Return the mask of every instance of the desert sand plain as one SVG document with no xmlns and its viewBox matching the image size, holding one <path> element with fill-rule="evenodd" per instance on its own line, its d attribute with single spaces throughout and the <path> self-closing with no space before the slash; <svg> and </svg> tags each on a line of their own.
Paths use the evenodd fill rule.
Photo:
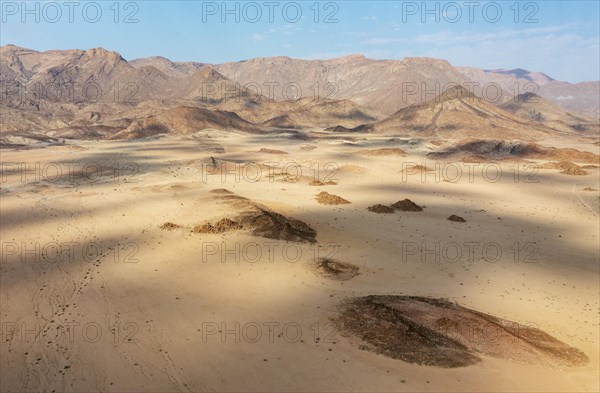
<svg viewBox="0 0 600 393">
<path fill-rule="evenodd" d="M 426 156 L 440 146 L 408 138 L 307 129 L 301 132 L 254 135 L 232 131 L 204 130 L 191 136 L 169 135 L 136 140 L 74 141 L 28 149 L 2 149 L 2 163 L 25 163 L 28 168 L 4 166 L 1 209 L 3 249 L 1 269 L 2 302 L 2 391 L 153 391 L 414 391 L 597 391 L 599 374 L 598 276 L 599 206 L 598 168 L 589 167 L 585 176 L 571 176 L 552 169 L 533 170 L 517 160 L 490 160 L 474 166 L 472 177 L 463 161 Z M 510 354 L 499 357 L 479 354 L 480 360 L 467 366 L 452 368 L 413 364 L 371 350 L 334 322 L 345 300 L 367 295 L 398 295 L 443 298 L 465 307 L 539 329 L 585 354 L 587 361 L 573 366 L 511 358 Z M 236 216 L 225 189 L 287 217 L 302 221 L 316 231 L 315 241 L 289 241 L 256 236 L 249 230 L 202 230 L 202 224 Z M 359 268 L 345 281 L 314 268 L 319 258 L 330 258 Z M 370 212 L 367 207 L 377 204 L 389 205 L 407 198 L 424 208 L 420 211 Z M 540 145 L 597 151 L 588 139 L 538 141 Z M 315 196 L 324 191 L 351 202 L 339 205 L 320 204 Z M 496 333 L 479 334 L 474 340 L 493 340 Z M 70 163 L 74 169 L 57 169 L 51 163 Z M 462 254 L 457 261 L 450 245 L 459 245 Z M 466 223 L 446 220 L 452 214 L 462 217 Z M 55 244 L 69 251 L 53 255 Z M 427 166 L 432 172 L 416 171 L 414 165 Z M 478 243 L 472 255 L 467 246 Z"/>
<path fill-rule="evenodd" d="M 0 78 L 4 88 L 0 105 L 0 323 L 0 390 L 4 392 L 341 391 L 579 392 L 599 390 L 599 164 L 598 82 L 571 84 L 519 69 L 490 71 L 457 68 L 440 59 L 373 60 L 357 55 L 322 61 L 273 57 L 224 64 L 178 63 L 159 57 L 129 60 L 104 49 L 39 51 L 7 45 L 0 48 Z M 466 90 L 472 78 L 498 78 L 497 86 L 540 84 L 539 94 L 501 90 L 497 101 L 479 91 Z M 281 86 L 296 80 L 306 93 L 294 97 L 264 96 L 241 86 L 269 84 L 274 77 Z M 44 92 L 86 87 L 91 82 L 103 93 L 93 99 L 84 95 L 46 96 Z M 313 84 L 339 88 L 336 96 L 311 91 Z M 421 93 L 448 86 L 435 97 Z M 406 97 L 406 85 L 423 89 Z M 572 94 L 572 103 L 558 98 Z"/>
</svg>

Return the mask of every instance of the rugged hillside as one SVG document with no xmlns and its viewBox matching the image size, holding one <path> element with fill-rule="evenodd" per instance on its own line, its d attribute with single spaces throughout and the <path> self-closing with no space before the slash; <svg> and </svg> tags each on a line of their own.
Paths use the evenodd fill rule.
<svg viewBox="0 0 600 393">
<path fill-rule="evenodd" d="M 263 94 L 278 101 L 306 97 L 314 97 L 318 92 L 320 96 L 332 99 L 349 99 L 388 115 L 404 107 L 429 100 L 453 84 L 460 84 L 467 88 L 469 82 L 474 81 L 480 83 L 471 90 L 478 96 L 494 104 L 500 104 L 520 94 L 533 92 L 568 110 L 579 112 L 596 117 L 600 115 L 600 86 L 598 81 L 573 84 L 555 80 L 544 73 L 518 69 L 485 70 L 471 67 L 453 67 L 444 60 L 421 58 L 406 58 L 402 60 L 374 60 L 357 55 L 328 60 L 303 60 L 284 57 L 260 58 L 212 66 L 228 78 L 243 85 L 250 84 L 260 86 Z M 201 63 L 176 63 L 160 58 L 149 58 L 132 61 L 135 66 L 152 65 L 169 75 L 190 75 Z M 491 88 L 483 92 L 484 85 L 491 83 L 497 85 L 501 91 Z"/>
<path fill-rule="evenodd" d="M 102 49 L 37 51 L 8 45 L 0 48 L 1 109 L 0 132 L 46 132 L 51 130 L 64 135 L 105 136 L 126 128 L 141 135 L 163 129 L 174 132 L 173 126 L 186 127 L 186 121 L 162 120 L 155 124 L 157 113 L 183 107 L 206 110 L 202 116 L 208 121 L 199 125 L 227 130 L 236 123 L 243 130 L 278 128 L 326 128 L 387 133 L 418 132 L 424 135 L 467 137 L 483 132 L 491 137 L 504 136 L 531 138 L 572 132 L 597 133 L 597 121 L 560 108 L 544 99 L 533 108 L 528 94 L 511 101 L 510 88 L 514 80 L 538 83 L 545 89 L 558 89 L 561 83 L 543 74 L 519 70 L 486 71 L 467 68 L 455 69 L 447 61 L 424 58 L 408 58 L 401 60 L 373 60 L 357 55 L 328 60 L 301 60 L 284 57 L 263 58 L 211 66 L 203 63 L 173 62 L 160 56 L 127 62 L 117 53 Z M 470 79 L 489 81 L 498 80 L 507 91 L 502 92 L 503 110 L 486 101 L 496 97 L 487 97 L 475 88 L 472 95 L 459 85 L 469 86 Z M 592 100 L 592 94 L 584 93 L 571 101 Z M 589 93 L 598 88 L 595 82 L 589 84 Z M 231 113 L 247 123 L 231 120 Z M 230 113 L 213 119 L 215 113 Z M 559 94 L 569 94 L 566 88 Z"/>
<path fill-rule="evenodd" d="M 583 82 L 575 84 L 555 80 L 541 72 L 533 72 L 520 69 L 508 70 L 486 70 L 470 67 L 456 67 L 466 77 L 482 84 L 495 83 L 509 93 L 509 97 L 514 99 L 517 95 L 527 93 L 534 93 L 558 105 L 567 110 L 586 114 L 596 118 L 600 117 L 600 81 Z"/>
<path fill-rule="evenodd" d="M 207 65 L 206 63 L 192 62 L 174 62 L 166 58 L 159 56 L 155 56 L 153 57 L 143 58 L 131 60 L 129 63 L 136 68 L 141 68 L 147 66 L 151 66 L 156 68 L 165 74 L 169 76 L 182 78 L 190 75 Z"/>
<path fill-rule="evenodd" d="M 367 125 L 368 131 L 387 134 L 417 134 L 423 136 L 445 138 L 464 138 L 475 137 L 498 138 L 538 138 L 551 135 L 558 132 L 537 124 L 526 121 L 489 103 L 474 95 L 462 87 L 458 86 L 449 90 L 432 100 L 401 109 L 384 120 Z"/>
<path fill-rule="evenodd" d="M 355 55 L 329 60 L 302 60 L 285 57 L 259 58 L 246 61 L 216 65 L 216 69 L 229 79 L 244 84 L 255 83 L 262 87 L 264 95 L 277 100 L 289 99 L 320 96 L 331 99 L 349 99 L 360 105 L 367 105 L 384 114 L 390 114 L 401 108 L 423 100 L 425 89 L 439 93 L 446 84 L 467 82 L 467 79 L 444 60 L 420 58 L 407 58 L 403 60 L 376 60 L 368 59 L 363 56 Z M 269 86 L 273 86 L 272 96 L 267 94 Z"/>
<path fill-rule="evenodd" d="M 534 72 L 518 68 L 519 69 L 506 69 L 486 70 L 473 67 L 456 67 L 458 71 L 470 79 L 475 81 L 496 82 L 500 84 L 502 88 L 508 91 L 512 91 L 511 88 L 516 80 L 532 82 L 539 86 L 542 86 L 555 80 L 542 72 Z"/>
<path fill-rule="evenodd" d="M 2 47 L 2 79 L 9 94 L 5 94 L 7 105 L 17 106 L 23 103 L 23 96 L 37 102 L 41 101 L 82 103 L 107 102 L 124 103 L 139 102 L 146 99 L 170 96 L 176 93 L 169 77 L 154 67 L 150 66 L 138 68 L 133 67 L 117 53 L 101 49 L 38 52 L 12 46 Z"/>
<path fill-rule="evenodd" d="M 280 110 L 280 114 L 262 124 L 270 127 L 289 128 L 306 128 L 317 127 L 326 128 L 341 125 L 345 127 L 351 128 L 365 123 L 374 121 L 384 117 L 383 115 L 369 108 L 360 106 L 349 100 L 314 100 L 310 98 L 306 98 L 294 101 L 287 110 Z"/>
<path fill-rule="evenodd" d="M 479 139 L 467 139 L 461 141 L 450 147 L 437 152 L 431 152 L 428 156 L 439 159 L 451 159 L 455 160 L 460 159 L 467 161 L 479 161 L 483 162 L 491 160 L 515 159 L 551 160 L 562 161 L 572 161 L 581 163 L 600 164 L 600 155 L 571 148 L 558 148 L 542 146 L 536 143 L 494 139 L 483 140 Z"/>
<path fill-rule="evenodd" d="M 245 121 L 236 114 L 231 112 L 192 107 L 177 107 L 163 111 L 158 114 L 134 121 L 129 127 L 114 135 L 111 139 L 137 139 L 162 134 L 191 134 L 208 128 L 222 130 L 232 130 L 250 132 L 260 132 L 263 130 L 252 123 Z"/>
<path fill-rule="evenodd" d="M 77 135 L 91 127 L 106 126 L 112 128 L 127 128 L 132 121 L 152 115 L 158 111 L 184 105 L 209 106 L 248 95 L 245 91 L 210 67 L 195 63 L 188 66 L 170 65 L 183 70 L 180 77 L 165 74 L 151 63 L 159 64 L 161 62 L 147 62 L 134 67 L 117 53 L 98 48 L 85 51 L 76 50 L 40 52 L 8 45 L 0 48 L 1 95 L 0 106 L 3 112 L 0 121 L 0 132 L 33 132 L 61 129 L 69 135 L 73 132 Z"/>
<path fill-rule="evenodd" d="M 218 101 L 231 96 L 231 91 L 239 94 L 240 88 L 213 69 L 199 63 L 176 64 L 164 59 L 160 61 L 151 61 L 139 60 L 132 65 L 115 52 L 111 52 L 101 48 L 86 50 L 58 51 L 38 52 L 13 46 L 6 46 L 1 48 L 0 69 L 3 86 L 3 105 L 15 107 L 33 106 L 29 102 L 39 105 L 46 105 L 50 103 L 75 103 L 81 105 L 87 105 L 99 102 L 122 104 L 134 104 L 153 99 L 185 99 Z"/>
<path fill-rule="evenodd" d="M 535 94 L 531 93 L 527 93 L 516 96 L 514 100 L 510 100 L 499 107 L 510 112 L 528 121 L 542 124 L 550 128 L 566 132 L 576 131 L 586 134 L 598 134 L 600 126 L 598 122 L 592 118 L 575 112 L 570 112 Z"/>
<path fill-rule="evenodd" d="M 554 81 L 540 87 L 539 94 L 566 109 L 587 114 L 598 119 L 600 118 L 600 81 L 583 82 L 575 84 L 559 81 Z"/>
</svg>

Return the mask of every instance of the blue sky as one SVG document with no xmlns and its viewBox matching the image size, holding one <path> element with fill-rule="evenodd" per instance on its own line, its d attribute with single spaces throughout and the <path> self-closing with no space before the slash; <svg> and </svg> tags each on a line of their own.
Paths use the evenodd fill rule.
<svg viewBox="0 0 600 393">
<path fill-rule="evenodd" d="M 521 68 L 544 72 L 554 78 L 574 82 L 600 79 L 599 1 L 496 1 L 416 2 L 408 1 L 240 1 L 120 1 L 115 8 L 115 1 L 77 2 L 73 6 L 61 1 L 44 1 L 28 2 L 24 8 L 21 1 L 3 1 L 0 8 L 1 44 L 13 44 L 39 50 L 102 47 L 119 52 L 127 59 L 158 55 L 177 61 L 194 61 L 217 63 L 278 55 L 309 59 L 329 58 L 358 53 L 377 59 L 399 59 L 409 56 L 426 56 L 446 59 L 454 65 L 466 65 L 489 69 L 502 68 Z"/>
</svg>

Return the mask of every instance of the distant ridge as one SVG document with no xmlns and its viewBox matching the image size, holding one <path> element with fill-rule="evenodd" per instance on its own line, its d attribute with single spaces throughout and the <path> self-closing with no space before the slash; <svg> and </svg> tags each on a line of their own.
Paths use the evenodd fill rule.
<svg viewBox="0 0 600 393">
<path fill-rule="evenodd" d="M 407 58 L 400 60 L 373 60 L 359 54 L 326 60 L 302 60 L 281 56 L 214 65 L 196 62 L 175 62 L 160 56 L 127 61 L 119 53 L 101 48 L 82 50 L 53 50 L 42 52 L 10 45 L 0 47 L 1 109 L 0 132 L 42 132 L 57 130 L 66 135 L 110 135 L 129 129 L 128 137 L 136 133 L 143 134 L 164 128 L 169 132 L 188 132 L 173 128 L 173 123 L 186 129 L 188 123 L 153 117 L 154 124 L 145 119 L 171 109 L 185 107 L 203 110 L 204 121 L 195 116 L 191 124 L 219 129 L 237 127 L 248 132 L 258 132 L 257 127 L 286 129 L 319 127 L 360 132 L 446 134 L 465 138 L 483 132 L 495 137 L 508 136 L 525 138 L 577 132 L 581 135 L 595 135 L 599 121 L 571 110 L 579 102 L 585 102 L 588 108 L 597 107 L 600 85 L 596 82 L 574 85 L 556 81 L 544 74 L 519 69 L 489 71 L 454 67 L 444 60 L 427 58 Z M 530 79 L 543 83 L 541 89 L 560 89 L 561 96 L 546 100 L 533 109 L 524 95 L 516 100 L 505 91 L 501 91 L 502 102 L 492 102 L 475 88 L 472 93 L 461 87 L 445 88 L 449 86 L 467 86 L 472 82 L 469 76 L 499 79 L 504 83 Z M 237 120 L 226 114 L 236 114 Z"/>
<path fill-rule="evenodd" d="M 526 134 L 527 138 L 540 138 L 561 133 L 538 124 L 530 123 L 483 100 L 461 86 L 455 86 L 432 100 L 401 109 L 383 120 L 363 126 L 371 132 L 387 134 L 408 134 L 426 137 L 460 139 L 477 137 L 494 138 L 523 138 Z"/>
</svg>

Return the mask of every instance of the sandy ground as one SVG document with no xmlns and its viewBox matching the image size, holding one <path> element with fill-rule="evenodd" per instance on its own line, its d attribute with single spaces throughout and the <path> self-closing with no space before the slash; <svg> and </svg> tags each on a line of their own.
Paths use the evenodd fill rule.
<svg viewBox="0 0 600 393">
<path fill-rule="evenodd" d="M 475 167 L 471 178 L 464 164 L 439 165 L 425 157 L 426 147 L 404 148 L 409 155 L 376 156 L 361 154 L 361 150 L 386 147 L 384 138 L 368 138 L 356 144 L 344 143 L 342 136 L 314 141 L 286 140 L 280 137 L 214 134 L 209 143 L 225 148 L 223 153 L 206 151 L 206 140 L 167 139 L 127 142 L 87 142 L 21 151 L 2 150 L 1 217 L 2 258 L 0 271 L 2 336 L 0 366 L 2 391 L 142 392 L 193 391 L 556 391 L 599 391 L 599 192 L 583 188 L 600 189 L 598 169 L 585 176 L 567 176 L 552 170 L 519 169 L 512 162 Z M 450 369 L 414 365 L 359 349 L 355 342 L 328 323 L 343 299 L 371 294 L 419 295 L 446 298 L 473 309 L 537 327 L 586 353 L 591 363 L 579 368 L 554 369 L 487 357 L 479 365 Z M 227 215 L 229 207 L 216 203 L 210 191 L 222 187 L 310 225 L 318 231 L 317 244 L 291 243 L 255 237 L 244 231 L 209 235 L 189 233 L 192 226 Z M 310 266 L 316 257 L 331 257 L 358 266 L 361 274 L 345 282 L 318 277 Z M 264 172 L 257 176 L 257 165 L 237 165 L 227 173 L 214 174 L 204 165 L 210 158 L 287 165 L 288 182 Z M 423 212 L 370 213 L 366 208 L 377 203 L 391 204 L 407 197 L 425 208 Z M 351 204 L 335 206 L 319 204 L 314 197 L 323 190 L 349 200 Z M 407 169 L 413 164 L 424 164 L 435 170 L 424 177 Z M 337 181 L 337 185 L 312 186 L 318 168 L 321 181 Z M 183 226 L 172 231 L 158 228 L 167 221 Z M 453 213 L 467 219 L 465 224 L 445 220 Z M 261 148 L 281 150 L 290 154 L 258 153 Z M 99 164 L 105 167 L 101 176 L 94 172 Z M 26 163 L 26 171 L 14 163 Z"/>
</svg>

